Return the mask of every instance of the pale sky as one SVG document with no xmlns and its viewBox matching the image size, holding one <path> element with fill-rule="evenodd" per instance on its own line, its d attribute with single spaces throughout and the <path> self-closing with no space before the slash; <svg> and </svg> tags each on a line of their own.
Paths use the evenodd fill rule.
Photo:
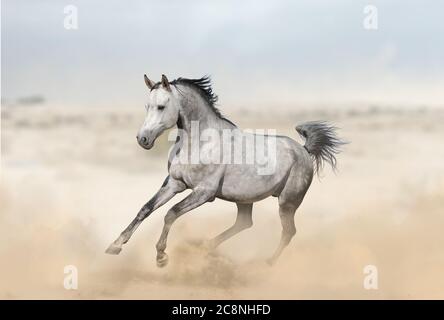
<svg viewBox="0 0 444 320">
<path fill-rule="evenodd" d="M 146 94 L 143 79 L 144 72 L 157 82 L 163 72 L 172 80 L 180 76 L 193 78 L 208 74 L 213 78 L 215 92 L 219 95 L 221 108 L 240 107 L 273 107 L 320 104 L 333 106 L 372 103 L 399 105 L 444 105 L 444 2 L 433 0 L 349 1 L 309 0 L 298 1 L 284 0 L 157 1 L 137 0 L 127 1 L 3 0 L 1 9 L 2 43 L 2 97 L 10 102 L 24 96 L 41 95 L 52 105 L 78 106 L 100 106 L 109 105 L 125 107 L 143 106 Z M 364 7 L 370 3 L 378 8 L 378 30 L 367 30 L 363 27 Z M 71 4 L 78 8 L 78 30 L 65 30 L 64 25 L 64 7 Z"/>
</svg>

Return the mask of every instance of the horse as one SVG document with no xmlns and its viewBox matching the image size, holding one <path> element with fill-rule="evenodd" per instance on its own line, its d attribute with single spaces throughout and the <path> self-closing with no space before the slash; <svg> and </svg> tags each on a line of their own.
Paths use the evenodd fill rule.
<svg viewBox="0 0 444 320">
<path fill-rule="evenodd" d="M 223 116 L 215 105 L 218 98 L 212 90 L 211 79 L 207 76 L 197 79 L 179 78 L 170 82 L 164 74 L 157 84 L 144 75 L 144 81 L 149 90 L 146 118 L 136 137 L 138 144 L 146 150 L 150 150 L 159 136 L 166 130 L 177 126 L 177 136 L 168 161 L 168 174 L 159 190 L 140 210 L 130 224 L 106 250 L 108 254 L 119 254 L 134 232 L 147 217 L 179 193 L 190 189 L 191 193 L 181 201 L 171 207 L 165 216 L 162 232 L 156 245 L 157 253 L 156 259 L 158 267 L 165 267 L 169 261 L 166 252 L 168 232 L 175 221 L 184 214 L 216 198 L 236 203 L 237 207 L 237 218 L 231 227 L 207 242 L 209 248 L 214 249 L 226 240 L 253 225 L 252 212 L 254 203 L 271 196 L 278 198 L 279 212 L 282 228 L 280 243 L 272 256 L 267 260 L 269 264 L 273 265 L 296 233 L 294 220 L 295 212 L 302 202 L 315 174 L 319 172 L 327 161 L 335 171 L 337 163 L 336 156 L 345 142 L 337 136 L 335 127 L 324 121 L 311 121 L 299 125 L 294 128 L 305 141 L 304 146 L 287 136 L 251 133 L 239 130 L 235 124 Z M 240 161 L 219 161 L 211 161 L 220 156 L 220 148 L 228 144 L 234 144 L 234 148 L 245 146 L 240 152 Z M 201 139 L 210 129 L 213 133 L 234 132 L 226 139 Z M 259 148 L 257 144 L 247 143 L 253 139 L 260 139 L 264 140 L 263 153 L 256 152 Z M 267 161 L 273 163 L 272 170 L 259 171 Z M 255 154 L 255 161 L 244 161 L 251 153 Z M 232 145 L 222 151 L 223 155 L 234 149 Z"/>
</svg>

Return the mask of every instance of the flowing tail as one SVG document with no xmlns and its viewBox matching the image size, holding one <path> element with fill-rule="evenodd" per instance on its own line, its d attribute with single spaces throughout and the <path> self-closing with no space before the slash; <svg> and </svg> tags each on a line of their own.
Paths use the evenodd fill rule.
<svg viewBox="0 0 444 320">
<path fill-rule="evenodd" d="M 323 167 L 325 162 L 329 163 L 334 171 L 336 170 L 337 160 L 335 156 L 337 154 L 341 151 L 340 147 L 347 143 L 339 138 L 336 133 L 337 128 L 328 124 L 327 122 L 321 121 L 310 121 L 297 126 L 296 127 L 296 131 L 304 138 L 306 142 L 304 146 L 308 153 L 312 156 L 315 167 L 315 172 L 318 173 Z"/>
</svg>

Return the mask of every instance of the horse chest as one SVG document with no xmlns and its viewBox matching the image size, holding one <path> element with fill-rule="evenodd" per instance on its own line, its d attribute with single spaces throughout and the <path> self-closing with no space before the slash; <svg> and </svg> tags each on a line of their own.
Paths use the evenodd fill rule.
<svg viewBox="0 0 444 320">
<path fill-rule="evenodd" d="M 169 173 L 172 178 L 184 182 L 188 188 L 193 188 L 197 185 L 204 180 L 205 177 L 203 167 L 202 165 L 189 165 L 173 164 L 170 168 Z"/>
</svg>

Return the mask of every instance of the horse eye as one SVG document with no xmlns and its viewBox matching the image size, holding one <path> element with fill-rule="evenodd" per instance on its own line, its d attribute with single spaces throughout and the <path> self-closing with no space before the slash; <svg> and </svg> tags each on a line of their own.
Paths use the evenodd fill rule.
<svg viewBox="0 0 444 320">
<path fill-rule="evenodd" d="M 159 105 L 158 108 L 158 110 L 162 110 L 166 108 L 165 107 L 164 105 Z"/>
</svg>

